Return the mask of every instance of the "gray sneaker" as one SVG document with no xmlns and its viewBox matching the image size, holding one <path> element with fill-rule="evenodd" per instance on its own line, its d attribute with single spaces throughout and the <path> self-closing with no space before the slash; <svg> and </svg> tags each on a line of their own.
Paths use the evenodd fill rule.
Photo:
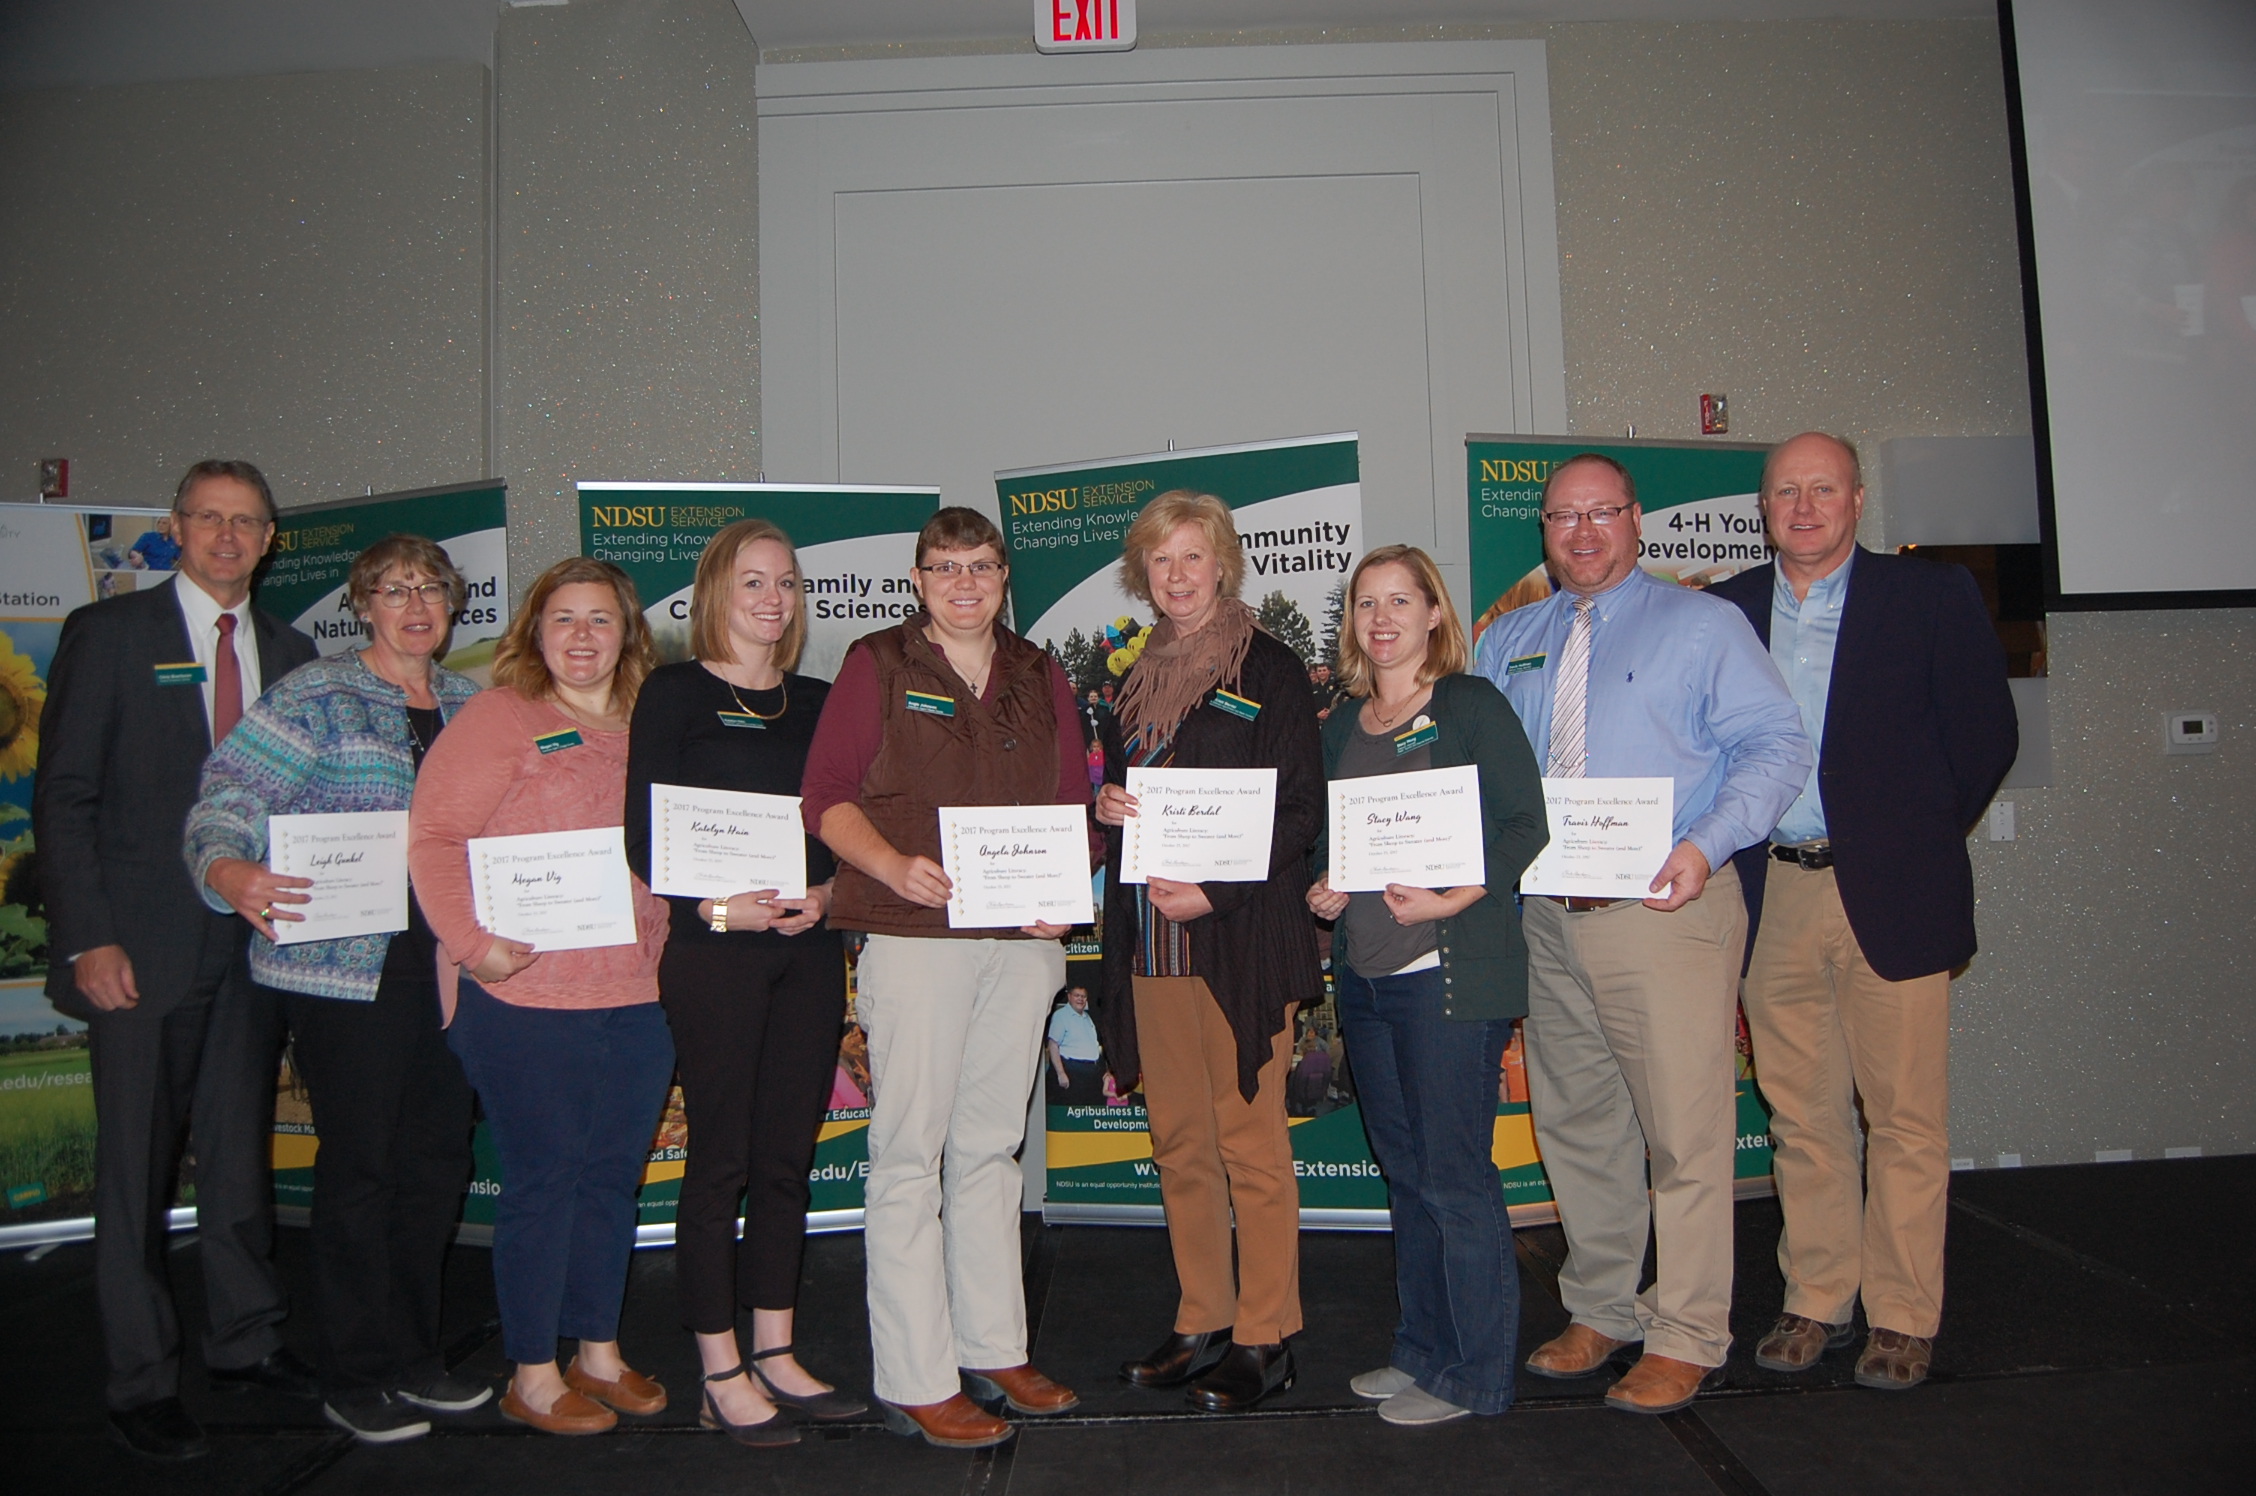
<svg viewBox="0 0 2256 1496">
<path fill-rule="evenodd" d="M 1469 1416 L 1470 1410 L 1450 1403 L 1413 1385 L 1389 1398 L 1379 1408 L 1379 1416 L 1385 1421 L 1399 1426 L 1418 1427 L 1434 1425 Z"/>
<path fill-rule="evenodd" d="M 374 1444 L 385 1444 L 416 1439 L 429 1434 L 429 1421 L 404 1401 L 390 1393 L 376 1389 L 354 1389 L 331 1396 L 324 1401 L 323 1412 L 329 1422 L 352 1433 L 358 1440 Z"/>
<path fill-rule="evenodd" d="M 397 1389 L 395 1395 L 406 1402 L 425 1409 L 450 1414 L 470 1411 L 490 1401 L 493 1395 L 490 1383 L 453 1372 L 441 1372 L 418 1385 Z"/>
<path fill-rule="evenodd" d="M 1361 1374 L 1351 1379 L 1348 1387 L 1358 1397 L 1377 1402 L 1383 1402 L 1414 1386 L 1414 1378 L 1402 1371 L 1389 1366 Z"/>
</svg>

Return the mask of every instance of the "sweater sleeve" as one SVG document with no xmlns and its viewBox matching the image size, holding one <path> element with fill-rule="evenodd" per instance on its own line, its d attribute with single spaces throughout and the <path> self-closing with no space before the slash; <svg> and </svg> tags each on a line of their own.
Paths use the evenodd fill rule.
<svg viewBox="0 0 2256 1496">
<path fill-rule="evenodd" d="M 193 885 L 205 904 L 220 913 L 230 912 L 229 906 L 205 881 L 212 864 L 226 857 L 262 863 L 269 853 L 267 817 L 296 809 L 318 763 L 319 703 L 285 678 L 250 706 L 235 729 L 205 761 L 199 794 L 185 825 L 183 851 Z"/>
<path fill-rule="evenodd" d="M 494 937 L 477 924 L 466 842 L 482 834 L 517 777 L 525 736 L 514 693 L 491 689 L 467 701 L 427 753 L 410 812 L 409 861 L 411 880 L 420 906 L 451 962 L 474 967 L 490 949 Z"/>
<path fill-rule="evenodd" d="M 1086 746 L 1070 680 L 1054 657 L 1048 660 L 1056 722 L 1060 773 L 1055 803 L 1089 806 L 1092 802 Z M 1106 846 L 1103 830 L 1091 815 L 1087 820 L 1091 866 L 1093 870 L 1104 865 Z"/>
<path fill-rule="evenodd" d="M 829 690 L 810 747 L 802 788 L 802 812 L 807 831 L 819 837 L 822 817 L 834 805 L 858 801 L 863 780 L 881 748 L 882 724 L 875 658 L 867 648 L 858 645 L 849 652 Z"/>
</svg>

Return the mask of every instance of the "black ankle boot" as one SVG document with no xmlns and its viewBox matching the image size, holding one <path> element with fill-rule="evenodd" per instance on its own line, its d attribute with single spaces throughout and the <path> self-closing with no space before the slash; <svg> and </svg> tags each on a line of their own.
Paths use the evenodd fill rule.
<svg viewBox="0 0 2256 1496">
<path fill-rule="evenodd" d="M 1233 1343 L 1221 1361 L 1193 1385 L 1188 1396 L 1192 1406 L 1206 1412 L 1237 1412 L 1249 1410 L 1272 1393 L 1292 1387 L 1296 1372 L 1290 1346 L 1285 1344 L 1251 1345 Z"/>
<path fill-rule="evenodd" d="M 1208 1371 L 1221 1361 L 1231 1345 L 1231 1329 L 1226 1328 L 1194 1334 L 1173 1333 L 1145 1358 L 1123 1363 L 1120 1374 L 1124 1380 L 1136 1386 L 1148 1388 L 1168 1388 L 1184 1384 Z"/>
</svg>

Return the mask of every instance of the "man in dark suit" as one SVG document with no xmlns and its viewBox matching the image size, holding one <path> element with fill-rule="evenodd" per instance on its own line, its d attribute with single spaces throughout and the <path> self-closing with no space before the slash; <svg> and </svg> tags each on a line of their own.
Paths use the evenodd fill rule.
<svg viewBox="0 0 2256 1496">
<path fill-rule="evenodd" d="M 172 517 L 181 549 L 171 582 L 76 609 L 65 622 L 50 672 L 34 810 L 54 959 L 46 992 L 58 1010 L 88 1022 L 97 1119 L 96 1284 L 109 1371 L 106 1393 L 115 1432 L 131 1449 L 154 1458 L 185 1459 L 205 1452 L 204 1436 L 178 1400 L 180 1334 L 163 1260 L 183 1124 L 192 1132 L 198 1224 L 209 1314 L 202 1353 L 215 1383 L 315 1395 L 312 1370 L 282 1346 L 275 1328 L 286 1312 L 271 1257 L 270 1125 L 282 1029 L 278 1000 L 248 978 L 244 921 L 210 912 L 193 888 L 182 858 L 182 833 L 207 753 L 265 687 L 316 655 L 311 640 L 248 604 L 252 576 L 274 537 L 275 505 L 263 475 L 246 462 L 206 461 L 192 468 L 177 489 Z"/>
<path fill-rule="evenodd" d="M 1855 448 L 1831 435 L 1807 433 L 1777 446 L 1767 458 L 1760 499 L 1777 560 L 1710 589 L 1745 610 L 1793 694 L 1820 753 L 1815 773 L 1767 841 L 1738 854 L 1753 944 L 1743 991 L 1758 1083 L 1774 1109 L 1775 1175 L 1785 1222 L 1778 1252 L 1787 1288 L 1781 1318 L 1756 1349 L 1758 1365 L 1795 1373 L 1849 1338 L 1860 1292 L 1871 1332 L 1855 1368 L 1860 1385 L 1902 1391 L 1926 1378 L 1940 1316 L 1948 1171 L 1947 1030 L 1950 979 L 1975 953 L 1974 890 L 1964 839 L 2018 753 L 2018 734 L 2002 649 L 1973 578 L 1962 568 L 1864 550 L 1854 540 L 1865 497 Z M 1859 1169 L 1858 1099 L 1869 1131 Z"/>
</svg>

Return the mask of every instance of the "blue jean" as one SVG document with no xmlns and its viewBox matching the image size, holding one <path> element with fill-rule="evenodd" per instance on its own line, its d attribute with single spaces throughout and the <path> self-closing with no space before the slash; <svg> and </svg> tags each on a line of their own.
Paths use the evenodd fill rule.
<svg viewBox="0 0 2256 1496">
<path fill-rule="evenodd" d="M 1502 1052 L 1509 1039 L 1510 1021 L 1460 1021 L 1444 1016 L 1439 969 L 1369 979 L 1341 966 L 1337 1001 L 1366 1133 L 1389 1189 L 1401 1313 L 1389 1362 L 1430 1394 L 1479 1414 L 1501 1414 L 1513 1401 L 1520 1301 L 1509 1218 L 1492 1152 Z"/>
<path fill-rule="evenodd" d="M 664 1013 L 658 1003 L 585 1010 L 541 1009 L 508 1005 L 465 978 L 448 1040 L 480 1098 L 501 1161 L 502 1189 L 497 1205 L 492 1262 L 507 1358 L 534 1366 L 556 1360 L 558 1337 L 615 1341 L 637 1220 L 637 1192 L 673 1070 L 674 1048 Z"/>
</svg>

